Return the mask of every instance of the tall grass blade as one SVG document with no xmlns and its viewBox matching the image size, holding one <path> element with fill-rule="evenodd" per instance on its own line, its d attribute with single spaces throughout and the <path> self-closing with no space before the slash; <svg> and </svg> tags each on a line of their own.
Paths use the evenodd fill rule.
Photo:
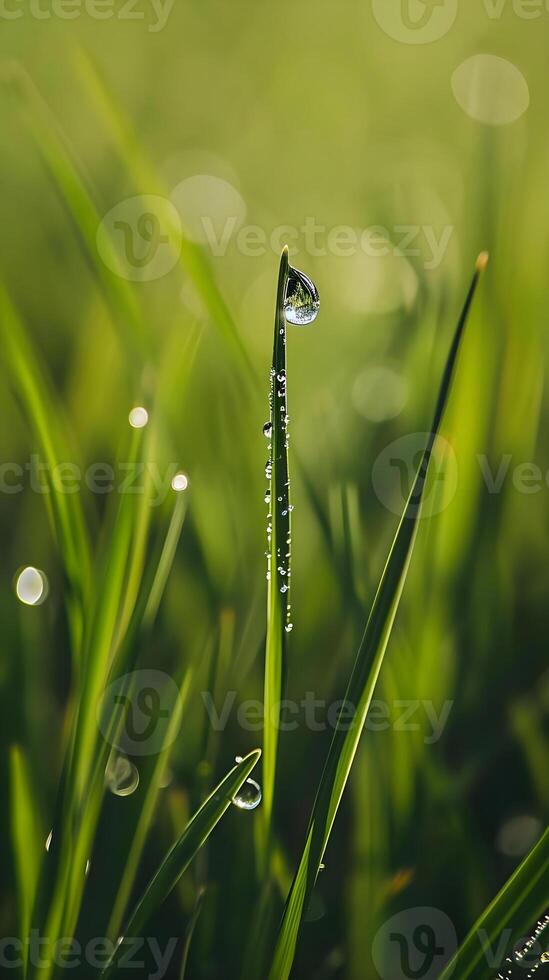
<svg viewBox="0 0 549 980">
<path fill-rule="evenodd" d="M 283 687 L 288 619 L 290 572 L 290 541 L 291 521 L 286 420 L 287 407 L 286 396 L 286 321 L 284 313 L 284 304 L 289 268 L 288 249 L 284 248 L 280 261 L 275 314 L 273 353 L 270 377 L 270 418 L 267 424 L 271 447 L 268 465 L 269 483 L 269 511 L 267 593 L 267 623 L 264 684 L 263 802 L 263 859 L 269 847 L 275 786 L 279 728 L 279 710 Z"/>
<path fill-rule="evenodd" d="M 27 760 L 21 748 L 15 745 L 11 747 L 10 754 L 11 832 L 16 865 L 16 875 L 19 911 L 19 929 L 24 951 L 28 953 L 28 945 L 24 942 L 29 933 L 31 916 L 40 865 L 42 832 L 32 789 L 32 781 Z"/>
<path fill-rule="evenodd" d="M 448 397 L 463 333 L 480 274 L 487 262 L 487 256 L 483 253 L 477 261 L 475 272 L 456 328 L 441 383 L 430 433 L 382 575 L 345 695 L 345 702 L 355 708 L 352 720 L 338 721 L 318 789 L 307 833 L 305 848 L 288 897 L 279 933 L 269 980 L 287 980 L 292 967 L 301 922 L 310 900 L 319 870 L 368 712 L 400 600 L 415 540 L 421 503 L 431 456 Z"/>
<path fill-rule="evenodd" d="M 102 972 L 102 978 L 109 977 L 116 971 L 123 952 L 123 938 L 138 937 L 149 919 L 170 893 L 229 806 L 260 758 L 261 751 L 257 749 L 248 754 L 233 768 L 217 786 L 191 819 L 179 840 L 174 844 L 149 884 L 129 920 L 111 961 Z"/>
<path fill-rule="evenodd" d="M 487 980 L 494 977 L 494 968 L 488 966 L 485 956 L 486 949 L 495 949 L 504 930 L 509 930 L 507 948 L 525 935 L 525 931 L 549 906 L 549 827 L 541 838 L 476 922 L 455 955 L 448 963 L 438 980 L 471 980 Z"/>
</svg>

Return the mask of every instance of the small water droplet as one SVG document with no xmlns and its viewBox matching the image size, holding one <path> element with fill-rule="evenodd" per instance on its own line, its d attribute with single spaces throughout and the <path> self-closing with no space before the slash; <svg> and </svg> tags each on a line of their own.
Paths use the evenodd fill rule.
<svg viewBox="0 0 549 980">
<path fill-rule="evenodd" d="M 34 606 L 41 605 L 47 597 L 49 589 L 47 577 L 41 570 L 32 566 L 29 566 L 22 569 L 18 575 L 15 584 L 15 589 L 17 597 L 23 604 Z"/>
<path fill-rule="evenodd" d="M 270 439 L 272 435 L 272 423 L 269 421 L 264 424 L 263 428 L 263 432 L 264 436 L 268 439 Z"/>
<path fill-rule="evenodd" d="M 262 797 L 262 793 L 261 788 L 255 780 L 248 778 L 235 795 L 232 802 L 236 806 L 241 809 L 248 810 L 253 810 L 260 804 Z"/>
<path fill-rule="evenodd" d="M 288 322 L 300 326 L 309 324 L 316 318 L 320 306 L 318 291 L 311 279 L 302 272 L 290 266 L 288 274 L 284 307 L 284 313 Z"/>
<path fill-rule="evenodd" d="M 290 633 L 293 629 L 293 624 L 291 623 L 287 623 L 285 627 L 285 631 L 288 633 Z"/>
<path fill-rule="evenodd" d="M 128 418 L 130 425 L 134 428 L 143 428 L 148 424 L 149 416 L 147 410 L 142 406 L 135 406 L 130 412 Z"/>
<path fill-rule="evenodd" d="M 45 849 L 48 853 L 49 852 L 51 844 L 53 837 L 53 828 L 49 833 L 45 843 Z"/>
<path fill-rule="evenodd" d="M 549 963 L 549 951 L 547 951 L 542 954 L 540 961 L 542 963 Z"/>
<path fill-rule="evenodd" d="M 131 795 L 137 788 L 139 784 L 139 773 L 137 768 L 125 755 L 119 755 L 108 765 L 105 776 L 107 786 L 114 795 L 121 797 L 125 797 Z"/>
</svg>

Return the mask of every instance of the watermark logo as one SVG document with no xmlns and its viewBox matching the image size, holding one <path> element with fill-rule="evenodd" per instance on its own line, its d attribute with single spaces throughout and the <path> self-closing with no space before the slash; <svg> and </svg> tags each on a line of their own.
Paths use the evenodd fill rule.
<svg viewBox="0 0 549 980">
<path fill-rule="evenodd" d="M 142 282 L 156 280 L 169 273 L 178 262 L 181 238 L 181 224 L 177 210 L 167 198 L 157 195 L 139 195 L 121 201 L 104 216 L 99 226 L 96 239 L 99 255 L 108 268 L 117 275 L 128 280 Z"/>
<path fill-rule="evenodd" d="M 393 513 L 400 516 L 412 490 L 416 474 L 423 458 L 423 453 L 430 437 L 428 432 L 407 434 L 390 443 L 378 456 L 373 466 L 372 479 L 374 491 L 382 504 Z M 412 511 L 414 516 L 429 517 L 442 512 L 451 502 L 456 493 L 458 481 L 458 469 L 456 455 L 450 443 L 439 434 L 435 440 L 423 495 L 421 509 L 417 505 Z"/>
<path fill-rule="evenodd" d="M 380 977 L 384 980 L 435 980 L 450 959 L 457 947 L 457 937 L 455 929 L 449 917 L 439 909 L 428 907 L 417 907 L 408 909 L 393 916 L 379 929 L 374 939 L 372 951 L 373 960 Z"/>
<path fill-rule="evenodd" d="M 393 39 L 406 44 L 422 44 L 431 43 L 440 39 L 451 29 L 457 16 L 458 0 L 372 0 L 373 14 L 378 24 L 385 33 Z"/>
<path fill-rule="evenodd" d="M 97 716 L 99 728 L 107 741 L 123 752 L 134 756 L 153 755 L 174 741 L 178 733 L 176 725 L 169 731 L 170 721 L 180 698 L 179 690 L 174 680 L 163 671 L 143 669 L 123 675 L 106 688 L 99 704 Z"/>
</svg>

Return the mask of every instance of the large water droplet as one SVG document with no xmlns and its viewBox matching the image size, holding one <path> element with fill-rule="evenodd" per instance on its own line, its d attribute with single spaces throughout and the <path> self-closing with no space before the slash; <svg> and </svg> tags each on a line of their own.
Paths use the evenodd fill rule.
<svg viewBox="0 0 549 980">
<path fill-rule="evenodd" d="M 27 605 L 36 606 L 42 604 L 48 595 L 48 581 L 46 575 L 39 569 L 32 566 L 29 566 L 22 569 L 19 573 L 16 580 L 15 587 L 16 595 L 21 602 Z"/>
<path fill-rule="evenodd" d="M 290 266 L 288 275 L 284 305 L 284 312 L 287 322 L 300 326 L 310 324 L 317 316 L 320 304 L 318 291 L 311 279 L 302 272 Z"/>
<path fill-rule="evenodd" d="M 272 435 L 272 423 L 269 421 L 264 424 L 263 428 L 263 432 L 264 436 L 268 439 L 270 439 Z"/>
<path fill-rule="evenodd" d="M 232 801 L 234 805 L 241 809 L 248 810 L 253 810 L 260 804 L 262 797 L 262 793 L 261 788 L 255 780 L 248 778 L 234 797 Z"/>
<path fill-rule="evenodd" d="M 124 755 L 119 755 L 113 760 L 108 765 L 105 776 L 107 786 L 114 795 L 121 797 L 125 797 L 131 795 L 137 788 L 139 784 L 139 772 L 135 765 Z"/>
</svg>

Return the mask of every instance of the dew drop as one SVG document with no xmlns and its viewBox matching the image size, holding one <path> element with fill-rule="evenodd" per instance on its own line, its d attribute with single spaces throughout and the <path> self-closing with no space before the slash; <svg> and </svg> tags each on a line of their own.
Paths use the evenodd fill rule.
<svg viewBox="0 0 549 980">
<path fill-rule="evenodd" d="M 268 439 L 270 439 L 272 435 L 272 423 L 269 421 L 264 424 L 263 429 L 263 435 Z"/>
<path fill-rule="evenodd" d="M 286 633 L 290 633 L 293 629 L 293 624 L 291 623 L 287 623 L 285 627 L 285 631 Z"/>
<path fill-rule="evenodd" d="M 15 589 L 17 597 L 23 604 L 34 606 L 40 605 L 46 599 L 48 592 L 48 581 L 45 574 L 40 570 L 32 566 L 29 566 L 22 569 L 18 575 L 15 584 Z"/>
<path fill-rule="evenodd" d="M 549 951 L 546 951 L 541 955 L 540 962 L 543 963 L 549 963 Z"/>
<path fill-rule="evenodd" d="M 125 756 L 119 755 L 108 765 L 105 776 L 106 784 L 110 791 L 115 795 L 121 797 L 125 797 L 131 795 L 137 788 L 139 784 L 139 773 L 137 767 Z"/>
<path fill-rule="evenodd" d="M 147 410 L 142 406 L 136 406 L 130 411 L 128 419 L 130 424 L 133 428 L 143 428 L 148 424 L 149 416 Z"/>
<path fill-rule="evenodd" d="M 290 266 L 288 274 L 284 307 L 284 313 L 288 322 L 300 326 L 309 324 L 316 318 L 320 306 L 318 291 L 311 279 L 302 272 Z"/>
<path fill-rule="evenodd" d="M 232 803 L 239 808 L 245 810 L 253 810 L 260 804 L 262 797 L 262 793 L 261 788 L 255 780 L 248 778 L 233 798 Z"/>
<path fill-rule="evenodd" d="M 186 474 L 182 472 L 177 472 L 174 476 L 171 482 L 172 489 L 177 492 L 181 492 L 187 489 L 189 482 L 188 478 Z"/>
</svg>

